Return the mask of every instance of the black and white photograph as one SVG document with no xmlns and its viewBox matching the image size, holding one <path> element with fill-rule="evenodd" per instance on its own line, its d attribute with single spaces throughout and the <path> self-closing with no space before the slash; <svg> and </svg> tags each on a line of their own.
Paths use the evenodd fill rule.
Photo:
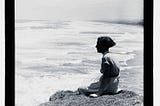
<svg viewBox="0 0 160 106">
<path fill-rule="evenodd" d="M 144 19 L 143 15 L 144 7 L 143 0 L 42 0 L 15 0 L 15 106 L 143 106 L 144 88 L 144 59 L 144 25 L 143 27 Z"/>
</svg>

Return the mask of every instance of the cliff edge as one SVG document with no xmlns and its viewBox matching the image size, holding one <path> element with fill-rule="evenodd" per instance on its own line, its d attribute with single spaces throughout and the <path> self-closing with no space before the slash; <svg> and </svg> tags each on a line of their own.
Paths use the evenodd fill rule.
<svg viewBox="0 0 160 106">
<path fill-rule="evenodd" d="M 143 97 L 131 91 L 130 91 L 125 90 L 121 92 L 121 93 L 113 95 L 105 95 L 95 98 L 91 98 L 83 95 L 79 95 L 78 91 L 61 91 L 57 92 L 50 97 L 48 102 L 40 104 L 39 106 L 142 106 L 143 104 Z"/>
</svg>

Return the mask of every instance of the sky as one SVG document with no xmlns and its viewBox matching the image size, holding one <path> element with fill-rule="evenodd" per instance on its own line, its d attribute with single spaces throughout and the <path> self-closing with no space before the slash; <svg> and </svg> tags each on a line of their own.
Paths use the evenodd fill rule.
<svg viewBox="0 0 160 106">
<path fill-rule="evenodd" d="M 15 0 L 16 14 L 16 19 L 31 19 L 58 20 L 123 20 L 130 19 L 132 20 L 143 19 L 143 0 Z"/>
</svg>

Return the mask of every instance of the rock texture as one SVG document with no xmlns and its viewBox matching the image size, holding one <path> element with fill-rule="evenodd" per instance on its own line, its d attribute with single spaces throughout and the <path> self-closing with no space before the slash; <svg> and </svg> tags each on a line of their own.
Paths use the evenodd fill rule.
<svg viewBox="0 0 160 106">
<path fill-rule="evenodd" d="M 78 91 L 60 91 L 56 93 L 50 97 L 49 102 L 44 103 L 39 105 L 40 106 L 142 106 L 143 104 L 143 97 L 138 95 L 135 93 L 131 91 L 124 90 L 124 91 L 121 92 L 121 93 L 113 95 L 104 95 L 97 98 L 93 98 L 87 97 L 83 95 L 79 95 Z"/>
</svg>

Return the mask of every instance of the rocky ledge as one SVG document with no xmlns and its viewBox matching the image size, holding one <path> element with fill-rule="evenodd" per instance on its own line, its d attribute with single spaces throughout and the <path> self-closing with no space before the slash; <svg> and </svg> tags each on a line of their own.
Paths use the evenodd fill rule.
<svg viewBox="0 0 160 106">
<path fill-rule="evenodd" d="M 131 91 L 130 91 L 125 90 L 121 92 L 121 93 L 113 95 L 105 95 L 95 98 L 91 98 L 83 95 L 79 95 L 78 91 L 60 91 L 54 94 L 50 97 L 48 102 L 40 104 L 39 106 L 142 106 L 143 104 L 143 97 Z"/>
</svg>

